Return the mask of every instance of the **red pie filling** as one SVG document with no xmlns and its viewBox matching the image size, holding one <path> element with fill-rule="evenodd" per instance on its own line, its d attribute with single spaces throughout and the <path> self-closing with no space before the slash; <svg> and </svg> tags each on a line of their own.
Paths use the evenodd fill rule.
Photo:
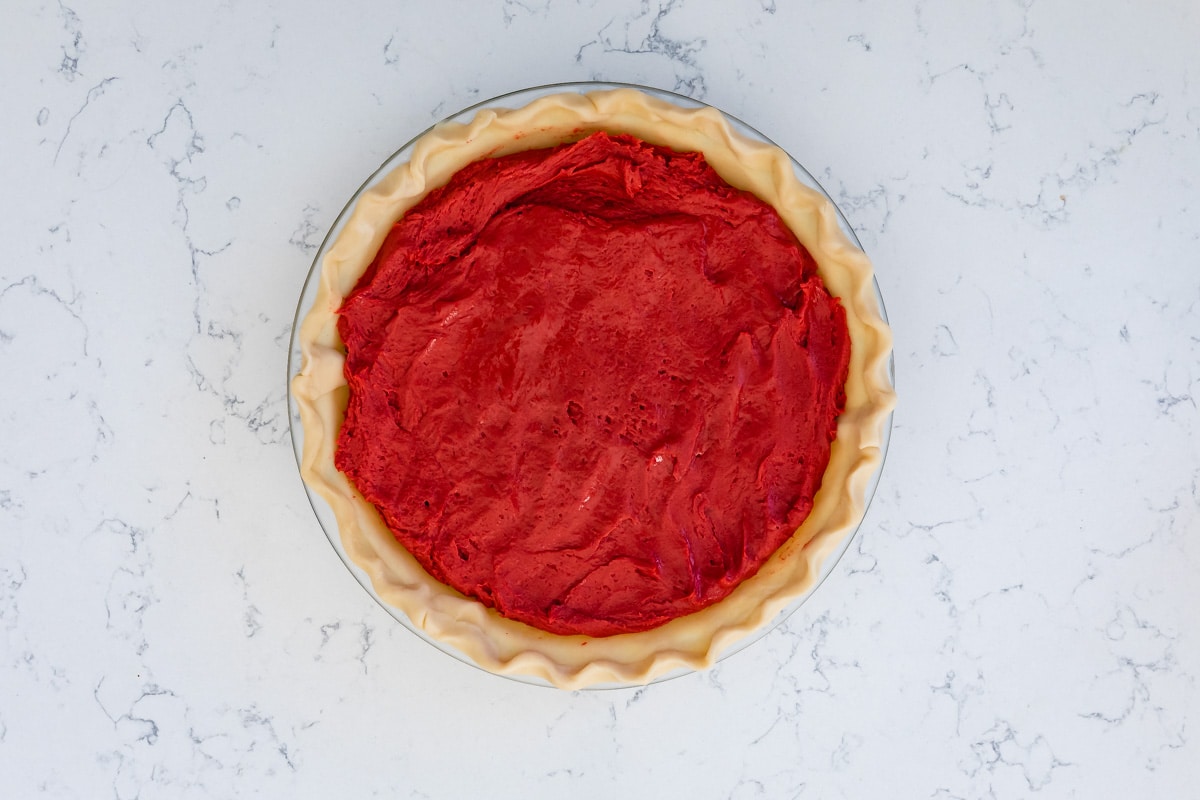
<svg viewBox="0 0 1200 800">
<path fill-rule="evenodd" d="M 336 449 L 336 465 L 380 512 L 397 539 L 434 578 L 516 620 L 556 634 L 606 635 L 645 630 L 718 602 L 758 569 L 808 516 L 828 461 L 843 398 L 850 346 L 843 307 L 822 285 L 813 260 L 769 205 L 724 183 L 699 154 L 681 154 L 628 137 L 596 134 L 577 143 L 484 160 L 464 168 L 396 222 L 373 263 L 341 308 L 338 327 L 347 349 L 348 408 Z"/>
</svg>

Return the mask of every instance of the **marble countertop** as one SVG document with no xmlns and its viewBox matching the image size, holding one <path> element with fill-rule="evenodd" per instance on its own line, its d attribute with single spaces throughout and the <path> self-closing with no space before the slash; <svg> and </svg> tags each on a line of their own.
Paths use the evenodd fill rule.
<svg viewBox="0 0 1200 800">
<path fill-rule="evenodd" d="M 1043 0 L 896 3 L 506 0 L 499 3 L 164 3 L 72 1 L 10 4 L 0 31 L 0 234 L 11 246 L 0 268 L 0 765 L 5 797 L 579 797 L 850 798 L 1187 797 L 1200 781 L 1200 385 L 1200 10 L 1191 0 L 1075 7 Z M 571 693 L 522 685 L 464 666 L 417 639 L 374 604 L 337 559 L 310 511 L 290 449 L 284 374 L 292 316 L 303 279 L 324 232 L 362 179 L 408 138 L 451 111 L 522 86 L 587 78 L 645 83 L 695 96 L 747 120 L 799 157 L 835 197 L 874 259 L 895 332 L 898 405 L 889 463 L 860 535 L 821 590 L 782 627 L 712 670 L 638 690 Z"/>
</svg>

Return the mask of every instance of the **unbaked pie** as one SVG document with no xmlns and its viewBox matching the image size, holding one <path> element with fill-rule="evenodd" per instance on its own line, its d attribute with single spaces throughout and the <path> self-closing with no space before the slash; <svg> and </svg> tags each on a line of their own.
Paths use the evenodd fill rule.
<svg viewBox="0 0 1200 800">
<path fill-rule="evenodd" d="M 385 602 L 404 612 L 415 626 L 491 671 L 536 676 L 567 689 L 599 683 L 641 683 L 681 667 L 701 668 L 812 588 L 825 555 L 852 533 L 863 513 L 865 486 L 880 462 L 881 436 L 894 399 L 885 370 L 891 342 L 873 291 L 870 263 L 840 230 L 832 203 L 797 179 L 786 153 L 740 134 L 713 108 L 684 108 L 632 89 L 548 95 L 515 110 L 483 109 L 469 123 L 438 125 L 414 144 L 410 159 L 360 196 L 351 216 L 324 257 L 317 296 L 297 332 L 304 363 L 292 386 L 304 430 L 302 473 L 333 510 L 344 549 Z"/>
</svg>

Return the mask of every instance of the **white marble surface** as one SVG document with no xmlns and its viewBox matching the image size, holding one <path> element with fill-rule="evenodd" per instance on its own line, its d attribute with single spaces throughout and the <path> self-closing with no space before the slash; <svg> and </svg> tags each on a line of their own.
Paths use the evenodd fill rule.
<svg viewBox="0 0 1200 800">
<path fill-rule="evenodd" d="M 1200 414 L 1200 11 L 1192 0 L 1151 3 L 976 2 L 735 2 L 271 3 L 27 2 L 6 3 L 0 30 L 0 238 L 9 244 L 0 271 L 0 768 L 3 797 L 594 797 L 839 798 L 1196 797 L 1200 780 Z M 689 93 L 745 118 L 796 154 L 834 193 L 874 258 L 896 334 L 899 403 L 889 464 L 862 534 L 827 584 L 786 626 L 714 670 L 641 690 L 573 694 L 520 685 L 459 664 L 418 640 L 375 606 L 338 561 L 310 513 L 288 444 L 284 367 L 293 308 L 315 247 L 347 196 L 392 150 L 440 116 L 494 94 L 543 82 L 597 78 L 641 82 Z"/>
</svg>

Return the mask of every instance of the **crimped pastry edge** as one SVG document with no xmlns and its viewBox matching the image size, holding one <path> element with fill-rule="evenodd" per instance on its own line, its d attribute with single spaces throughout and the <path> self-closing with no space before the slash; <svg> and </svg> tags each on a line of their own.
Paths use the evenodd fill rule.
<svg viewBox="0 0 1200 800">
<path fill-rule="evenodd" d="M 363 194 L 322 262 L 317 294 L 298 331 L 303 367 L 291 382 L 304 433 L 301 467 L 302 478 L 332 507 L 345 553 L 370 579 L 377 594 L 433 639 L 452 646 L 490 672 L 536 676 L 566 690 L 598 684 L 642 684 L 679 668 L 708 668 L 726 648 L 763 626 L 815 585 L 823 562 L 862 519 L 867 484 L 880 463 L 883 431 L 895 399 L 887 374 L 892 337 L 875 300 L 870 260 L 843 234 L 831 202 L 796 178 L 790 158 L 780 148 L 743 137 L 715 108 L 686 109 L 629 88 L 583 93 L 565 92 L 540 98 L 518 109 L 483 108 L 470 122 L 438 125 L 414 143 L 410 160 L 391 171 Z M 795 534 L 752 576 L 719 603 L 651 630 L 600 638 L 551 634 L 511 620 L 432 578 L 395 539 L 375 510 L 334 466 L 333 453 L 349 396 L 343 372 L 344 348 L 336 329 L 337 309 L 369 265 L 391 225 L 432 190 L 445 184 L 455 172 L 474 160 L 571 141 L 600 130 L 627 134 L 680 151 L 699 151 L 725 180 L 772 205 L 816 260 L 823 282 L 844 305 L 852 344 L 845 407 L 814 509 Z"/>
</svg>

